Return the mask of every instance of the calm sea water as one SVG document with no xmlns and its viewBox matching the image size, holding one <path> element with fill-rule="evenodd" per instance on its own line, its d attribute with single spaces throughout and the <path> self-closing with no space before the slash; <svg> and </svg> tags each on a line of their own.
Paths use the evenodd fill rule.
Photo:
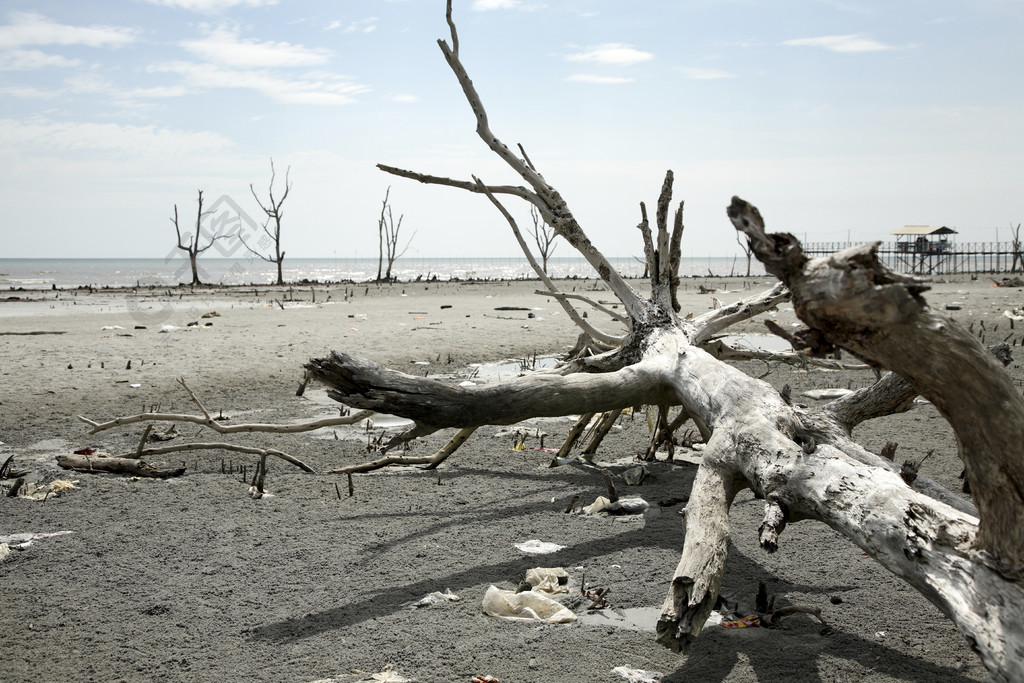
<svg viewBox="0 0 1024 683">
<path fill-rule="evenodd" d="M 191 273 L 187 256 L 164 259 L 0 259 L 0 288 L 48 289 L 54 286 L 59 288 L 92 287 L 165 286 L 191 282 Z M 400 258 L 391 272 L 401 281 L 437 279 L 537 279 L 524 257 L 511 258 Z M 285 258 L 283 275 L 287 282 L 315 281 L 320 282 L 364 282 L 377 277 L 377 258 L 323 258 L 315 259 Z M 276 281 L 276 266 L 256 258 L 207 258 L 199 257 L 200 280 L 209 284 L 268 284 Z M 729 258 L 682 259 L 680 276 L 707 275 L 709 271 L 719 276 L 746 273 L 746 261 Z M 597 278 L 596 273 L 583 258 L 560 257 L 549 260 L 548 273 L 555 278 Z M 633 257 L 608 259 L 625 277 L 641 277 L 644 266 Z M 756 262 L 751 274 L 763 275 L 763 271 Z"/>
</svg>

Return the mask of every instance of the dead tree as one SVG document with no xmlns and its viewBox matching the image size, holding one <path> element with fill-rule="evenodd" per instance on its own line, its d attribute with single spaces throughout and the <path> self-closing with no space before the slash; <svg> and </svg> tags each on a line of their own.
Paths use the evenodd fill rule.
<svg viewBox="0 0 1024 683">
<path fill-rule="evenodd" d="M 767 234 L 756 208 L 736 198 L 727 212 L 758 258 L 790 290 L 798 316 L 810 327 L 799 336 L 809 353 L 828 353 L 838 345 L 877 365 L 900 373 L 818 409 L 791 405 L 768 385 L 721 361 L 701 347 L 731 323 L 765 309 L 771 295 L 689 319 L 680 316 L 676 299 L 682 220 L 681 206 L 669 220 L 673 173 L 667 173 L 658 202 L 656 235 L 644 220 L 640 225 L 650 268 L 651 296 L 641 296 L 619 275 L 589 239 L 556 189 L 538 172 L 525 153 L 519 157 L 493 134 L 483 105 L 463 65 L 449 1 L 451 40 L 438 43 L 477 119 L 477 135 L 526 185 L 490 185 L 477 178 L 458 180 L 380 165 L 389 174 L 484 194 L 504 216 L 523 246 L 519 228 L 498 197 L 512 196 L 529 202 L 555 231 L 588 260 L 622 306 L 622 330 L 603 331 L 583 318 L 524 249 L 546 286 L 586 335 L 588 354 L 569 359 L 557 369 L 487 386 L 460 387 L 429 378 L 413 377 L 343 353 L 312 360 L 306 367 L 330 388 L 330 396 L 351 406 L 401 415 L 416 422 L 397 442 L 451 427 L 463 430 L 490 424 L 510 424 L 532 417 L 606 412 L 641 404 L 680 407 L 706 427 L 708 439 L 686 511 L 684 546 L 658 625 L 658 641 L 682 651 L 698 636 L 715 603 L 725 567 L 731 502 L 739 491 L 749 488 L 765 501 L 765 519 L 759 531 L 764 549 L 772 553 L 786 524 L 810 518 L 828 524 L 927 597 L 958 626 L 996 680 L 1024 680 L 1024 458 L 1024 402 L 1005 372 L 967 330 L 927 308 L 922 282 L 896 274 L 877 262 L 874 245 L 847 250 L 828 258 L 807 259 L 793 235 Z M 918 392 L 933 402 L 954 427 L 978 507 L 920 477 L 908 483 L 893 463 L 864 449 L 850 437 L 855 424 L 905 408 Z"/>
<path fill-rule="evenodd" d="M 751 277 L 751 264 L 753 253 L 753 251 L 748 242 L 743 237 L 741 232 L 736 234 L 737 241 L 742 250 L 746 260 L 746 277 Z"/>
<path fill-rule="evenodd" d="M 239 232 L 239 237 L 246 248 L 252 253 L 267 262 L 276 264 L 277 274 L 276 284 L 280 286 L 284 285 L 282 264 L 285 254 L 281 246 L 281 224 L 283 217 L 282 207 L 291 189 L 291 185 L 289 181 L 290 165 L 286 171 L 284 191 L 279 198 L 274 198 L 274 184 L 276 176 L 273 160 L 271 159 L 271 176 L 268 192 L 269 201 L 265 206 L 258 196 L 252 184 L 250 184 L 251 193 L 263 212 L 267 217 L 263 225 L 264 237 L 260 239 L 259 246 L 273 246 L 271 255 L 266 255 L 250 246 Z M 274 227 L 271 230 L 271 221 Z"/>
<path fill-rule="evenodd" d="M 1024 254 L 1021 247 L 1020 234 L 1021 224 L 1019 223 L 1015 228 L 1011 223 L 1010 227 L 1013 238 L 1012 242 L 1013 248 L 1013 256 L 1011 268 L 1011 273 L 1016 273 L 1017 271 L 1018 263 L 1021 267 L 1022 271 L 1024 271 Z"/>
<path fill-rule="evenodd" d="M 396 224 L 393 217 L 392 208 L 389 200 L 390 190 L 389 186 L 383 199 L 381 212 L 378 223 L 379 243 L 379 255 L 376 282 L 391 281 L 394 262 L 403 255 L 410 245 L 415 233 L 409 239 L 403 248 L 399 251 L 399 235 L 404 214 L 400 216 Z M 386 259 L 386 272 L 383 268 Z"/>
<path fill-rule="evenodd" d="M 553 253 L 556 246 L 554 242 L 558 237 L 557 233 L 540 218 L 540 215 L 535 206 L 531 206 L 530 212 L 532 223 L 531 233 L 537 246 L 538 252 L 541 258 L 541 266 L 546 274 L 548 271 L 548 262 L 549 258 Z"/>
<path fill-rule="evenodd" d="M 204 246 L 200 247 L 203 218 L 212 212 L 203 212 L 203 191 L 198 189 L 198 205 L 195 224 L 195 229 L 193 233 L 187 233 L 183 236 L 179 227 L 177 204 L 174 205 L 174 214 L 171 220 L 175 228 L 178 240 L 177 248 L 187 252 L 189 256 L 192 276 L 192 285 L 201 285 L 198 269 L 197 260 L 198 256 L 210 248 L 219 239 L 230 237 L 231 235 L 223 232 L 212 235 L 209 242 Z"/>
<path fill-rule="evenodd" d="M 763 550 L 774 553 L 788 524 L 813 519 L 829 525 L 921 593 L 951 619 L 997 681 L 1024 681 L 1024 401 L 1005 370 L 966 328 L 928 308 L 923 281 L 893 272 L 877 260 L 877 244 L 850 248 L 826 258 L 809 259 L 793 235 L 768 233 L 757 208 L 736 197 L 726 211 L 734 227 L 745 236 L 754 255 L 781 282 L 770 290 L 696 316 L 683 315 L 677 297 L 683 206 L 671 212 L 673 173 L 667 172 L 657 203 L 654 230 L 641 203 L 641 231 L 651 287 L 646 297 L 633 290 L 589 239 L 556 189 L 538 172 L 520 145 L 521 158 L 493 134 L 483 105 L 463 65 L 448 0 L 451 40 L 438 43 L 477 119 L 477 134 L 526 184 L 491 185 L 478 178 L 459 180 L 379 165 L 388 174 L 484 194 L 502 214 L 545 288 L 541 293 L 557 300 L 583 333 L 572 354 L 557 367 L 491 385 L 461 386 L 448 381 L 407 375 L 342 352 L 309 361 L 306 370 L 329 387 L 329 396 L 351 407 L 409 417 L 415 425 L 386 443 L 380 459 L 337 472 L 365 471 L 399 463 L 438 466 L 481 426 L 513 424 L 529 418 L 571 415 L 591 417 L 639 405 L 680 408 L 666 429 L 672 431 L 692 419 L 706 443 L 686 508 L 684 547 L 657 625 L 657 640 L 676 651 L 685 650 L 699 634 L 718 597 L 730 535 L 729 509 L 738 492 L 750 488 L 766 505 L 758 532 Z M 889 372 L 872 385 L 816 408 L 801 406 L 723 360 L 740 353 L 717 338 L 729 326 L 767 311 L 788 297 L 807 328 L 789 336 L 806 360 L 841 348 Z M 908 409 L 918 393 L 931 401 L 953 427 L 977 506 L 920 475 L 912 477 L 888 459 L 863 449 L 850 435 L 859 423 Z M 561 292 L 544 272 L 500 196 L 518 197 L 535 207 L 548 225 L 591 264 L 622 307 L 614 310 L 578 294 Z M 137 415 L 100 423 L 86 420 L 96 430 L 149 420 L 192 422 L 224 433 L 235 430 L 273 432 L 303 431 L 316 425 L 223 425 L 204 415 Z M 386 450 L 445 428 L 458 429 L 445 447 L 428 457 L 391 457 Z M 608 316 L 610 322 L 599 326 L 576 310 L 580 303 Z M 224 448 L 219 442 L 194 447 Z"/>
</svg>

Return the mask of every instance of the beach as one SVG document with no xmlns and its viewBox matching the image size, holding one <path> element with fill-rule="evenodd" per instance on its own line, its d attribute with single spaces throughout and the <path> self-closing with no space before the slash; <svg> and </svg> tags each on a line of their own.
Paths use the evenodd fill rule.
<svg viewBox="0 0 1024 683">
<path fill-rule="evenodd" d="M 751 606 L 762 580 L 777 604 L 818 607 L 828 628 L 806 614 L 789 618 L 784 629 L 707 627 L 687 656 L 657 645 L 651 628 L 682 550 L 682 511 L 700 455 L 647 464 L 648 476 L 637 486 L 618 481 L 623 495 L 640 496 L 651 505 L 642 515 L 607 517 L 564 513 L 575 495 L 585 505 L 606 492 L 597 470 L 579 464 L 550 467 L 551 455 L 533 435 L 519 451 L 506 428 L 483 427 L 435 472 L 405 467 L 352 477 L 321 472 L 377 458 L 367 447 L 383 429 L 400 429 L 392 420 L 298 434 L 232 434 L 231 442 L 286 451 L 317 471 L 310 473 L 271 457 L 262 499 L 248 495 L 256 456 L 220 450 L 175 453 L 151 459 L 154 466 L 186 468 L 184 476 L 150 480 L 59 469 L 55 457 L 85 448 L 122 455 L 139 447 L 142 423 L 92 434 L 79 415 L 98 421 L 145 412 L 199 413 L 180 377 L 213 416 L 231 423 L 287 423 L 339 415 L 338 407 L 316 383 L 297 396 L 305 362 L 338 349 L 408 373 L 456 382 L 494 382 L 549 363 L 575 345 L 579 332 L 553 298 L 535 294 L 541 283 L 521 280 L 235 287 L 9 291 L 0 292 L 0 343 L 4 374 L 0 397 L 0 458 L 26 473 L 26 485 L 70 479 L 76 487 L 41 499 L 0 497 L 0 536 L 29 533 L 42 535 L 0 562 L 5 599 L 0 615 L 2 681 L 246 681 L 389 680 L 384 670 L 416 682 L 463 681 L 486 674 L 502 681 L 623 681 L 616 667 L 660 673 L 660 681 L 983 681 L 985 670 L 955 627 L 923 597 L 823 524 L 807 521 L 788 527 L 775 554 L 763 553 L 756 538 L 764 504 L 741 492 L 731 512 L 732 537 L 722 594 L 728 602 Z M 489 585 L 510 590 L 533 567 L 561 567 L 569 573 L 569 589 L 607 588 L 607 607 L 565 624 L 512 623 L 484 614 L 480 605 Z M 924 403 L 905 413 L 862 424 L 853 435 L 875 453 L 888 441 L 900 442 L 897 460 L 930 454 L 920 473 L 958 492 L 961 467 L 952 431 L 931 405 Z M 963 277 L 933 284 L 925 299 L 993 344 L 1005 340 L 1018 352 L 1024 330 L 1003 315 L 1024 304 L 1021 288 L 994 287 L 992 279 Z M 829 371 L 756 361 L 739 366 L 804 403 L 807 389 L 858 388 L 875 380 L 871 371 Z M 685 278 L 680 297 L 683 311 L 698 314 L 770 287 L 770 278 Z M 647 415 L 638 410 L 622 418 L 597 455 L 619 476 L 650 439 Z M 574 421 L 569 417 L 531 421 L 523 426 L 546 433 L 544 447 L 558 446 Z M 613 295 L 597 281 L 560 281 L 561 288 L 612 306 Z M 410 454 L 430 455 L 455 433 L 447 429 L 413 443 Z M 190 424 L 168 443 L 228 440 Z M 758 344 L 764 325 L 759 318 L 736 326 L 742 343 Z M 409 605 L 432 592 L 449 590 L 461 599 L 418 609 Z M 532 539 L 564 546 L 550 555 L 529 555 L 515 546 Z M 797 320 L 786 304 L 772 318 L 786 328 Z M 1017 359 L 1008 368 L 1019 385 L 1024 377 Z M 587 319 L 612 329 L 592 310 Z"/>
</svg>

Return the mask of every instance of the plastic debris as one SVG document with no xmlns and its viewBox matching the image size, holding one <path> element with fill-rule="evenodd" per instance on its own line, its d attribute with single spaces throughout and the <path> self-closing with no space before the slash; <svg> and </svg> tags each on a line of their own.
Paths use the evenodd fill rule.
<svg viewBox="0 0 1024 683">
<path fill-rule="evenodd" d="M 55 480 L 47 484 L 42 484 L 26 490 L 18 495 L 18 498 L 28 499 L 38 501 L 42 501 L 51 496 L 58 496 L 70 490 L 78 489 L 79 480 Z"/>
<path fill-rule="evenodd" d="M 550 593 L 568 593 L 569 574 L 563 568 L 534 568 L 527 571 L 524 580 L 532 586 L 532 590 Z"/>
<path fill-rule="evenodd" d="M 724 621 L 720 624 L 724 628 L 745 628 L 761 626 L 761 621 L 759 616 L 755 615 L 750 615 L 736 620 Z"/>
<path fill-rule="evenodd" d="M 0 563 L 11 553 L 8 543 L 0 543 Z"/>
<path fill-rule="evenodd" d="M 626 469 L 622 473 L 623 479 L 628 486 L 636 486 L 641 485 L 645 478 L 648 476 L 649 472 L 646 466 L 640 465 Z"/>
<path fill-rule="evenodd" d="M 565 548 L 566 546 L 548 542 L 544 542 L 537 539 L 533 539 L 512 545 L 522 552 L 535 555 L 540 554 L 548 554 L 553 553 Z"/>
<path fill-rule="evenodd" d="M 500 680 L 492 676 L 488 675 L 475 675 L 470 681 L 470 683 L 500 683 Z"/>
<path fill-rule="evenodd" d="M 485 614 L 510 621 L 539 622 L 551 624 L 574 622 L 578 618 L 573 612 L 555 600 L 541 592 L 531 590 L 517 593 L 510 590 L 503 590 L 492 585 L 487 590 L 483 599 L 482 607 Z"/>
<path fill-rule="evenodd" d="M 447 602 L 456 602 L 462 599 L 452 592 L 449 587 L 445 592 L 437 591 L 431 593 L 416 601 L 409 604 L 408 607 L 411 609 L 417 609 L 446 603 Z"/>
<path fill-rule="evenodd" d="M 594 503 L 581 509 L 585 515 L 595 515 L 601 513 L 615 515 L 632 515 L 641 514 L 649 508 L 649 504 L 641 498 L 627 498 L 612 502 L 607 498 L 603 496 L 599 496 Z"/>
<path fill-rule="evenodd" d="M 350 675 L 346 675 L 322 679 L 318 679 L 309 683 L 417 683 L 414 679 L 407 678 L 397 673 L 392 665 L 385 665 L 379 673 L 370 673 L 354 669 Z"/>
<path fill-rule="evenodd" d="M 659 672 L 648 671 L 640 669 L 636 669 L 626 666 L 619 666 L 611 670 L 611 673 L 619 675 L 629 683 L 660 683 L 663 674 Z"/>
</svg>

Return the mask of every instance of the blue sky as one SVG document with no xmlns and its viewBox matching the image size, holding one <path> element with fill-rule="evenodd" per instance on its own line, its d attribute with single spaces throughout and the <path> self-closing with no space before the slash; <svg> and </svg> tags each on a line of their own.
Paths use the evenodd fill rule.
<svg viewBox="0 0 1024 683">
<path fill-rule="evenodd" d="M 544 176 L 559 188 L 596 244 L 609 256 L 641 254 L 638 202 L 654 205 L 666 168 L 676 172 L 675 197 L 686 201 L 684 256 L 730 255 L 739 252 L 724 210 L 735 193 L 759 206 L 770 227 L 814 241 L 880 240 L 904 224 L 944 224 L 960 230 L 960 241 L 1006 240 L 1011 226 L 1024 221 L 1021 189 L 1024 178 L 1024 0 L 940 0 L 868 2 L 853 0 L 455 0 L 462 59 L 484 99 L 494 132 L 509 146 L 521 142 Z M 5 0 L 0 6 L 0 200 L 5 221 L 2 257 L 164 257 L 174 245 L 173 204 L 185 217 L 195 210 L 197 188 L 210 200 L 227 194 L 256 218 L 249 183 L 265 193 L 272 156 L 280 176 L 289 165 L 293 189 L 284 207 L 284 248 L 291 257 L 376 256 L 379 206 L 387 188 L 415 256 L 510 256 L 519 252 L 504 220 L 483 197 L 388 176 L 374 168 L 378 162 L 465 180 L 473 173 L 494 184 L 520 182 L 475 138 L 475 121 L 435 42 L 448 36 L 443 0 Z M 528 211 L 510 200 L 510 207 L 528 224 Z"/>
</svg>

